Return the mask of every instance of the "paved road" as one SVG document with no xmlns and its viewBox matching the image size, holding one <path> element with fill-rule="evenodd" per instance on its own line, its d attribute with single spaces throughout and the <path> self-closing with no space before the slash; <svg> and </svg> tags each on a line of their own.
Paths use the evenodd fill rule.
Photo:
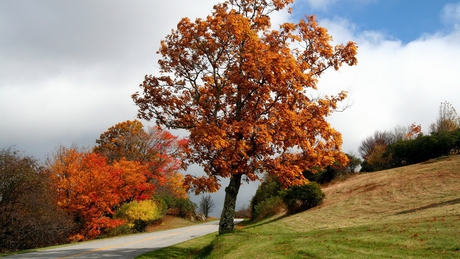
<svg viewBox="0 0 460 259">
<path fill-rule="evenodd" d="M 63 246 L 58 248 L 48 249 L 40 251 L 3 257 L 9 259 L 44 258 L 49 259 L 86 258 L 106 258 L 131 259 L 137 256 L 148 252 L 154 250 L 166 247 L 214 232 L 218 231 L 218 221 L 198 225 L 165 231 L 146 233 L 86 242 L 78 243 L 73 245 Z M 235 223 L 241 222 L 241 219 L 235 219 Z"/>
</svg>

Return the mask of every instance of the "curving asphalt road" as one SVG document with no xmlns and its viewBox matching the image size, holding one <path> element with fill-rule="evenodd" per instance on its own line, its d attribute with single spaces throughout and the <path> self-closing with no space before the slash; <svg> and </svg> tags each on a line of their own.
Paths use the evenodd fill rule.
<svg viewBox="0 0 460 259">
<path fill-rule="evenodd" d="M 217 221 L 181 228 L 171 230 L 139 234 L 113 238 L 104 239 L 86 242 L 33 252 L 3 257 L 9 259 L 44 258 L 48 259 L 103 258 L 131 259 L 137 256 L 148 252 L 154 250 L 166 247 L 192 239 L 201 236 L 218 231 L 218 221 Z M 235 224 L 241 222 L 241 219 L 235 219 Z"/>
</svg>

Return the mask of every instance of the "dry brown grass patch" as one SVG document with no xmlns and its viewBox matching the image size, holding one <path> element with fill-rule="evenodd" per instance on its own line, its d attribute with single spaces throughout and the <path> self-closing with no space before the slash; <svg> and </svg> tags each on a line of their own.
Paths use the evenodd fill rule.
<svg viewBox="0 0 460 259">
<path fill-rule="evenodd" d="M 417 216 L 417 211 L 424 210 L 431 210 L 434 215 L 456 213 L 460 215 L 460 171 L 460 156 L 456 155 L 438 160 L 434 163 L 424 163 L 372 173 L 360 174 L 351 177 L 342 182 L 339 182 L 323 188 L 326 197 L 322 205 L 306 212 L 285 219 L 286 224 L 298 227 L 299 220 L 303 222 L 302 226 L 311 229 L 317 229 L 341 227 L 352 225 L 366 224 L 384 220 L 401 220 Z"/>
<path fill-rule="evenodd" d="M 157 221 L 146 227 L 146 232 L 160 231 L 184 227 L 195 225 L 203 222 L 193 222 L 189 220 L 169 215 L 165 215 L 161 220 Z"/>
</svg>

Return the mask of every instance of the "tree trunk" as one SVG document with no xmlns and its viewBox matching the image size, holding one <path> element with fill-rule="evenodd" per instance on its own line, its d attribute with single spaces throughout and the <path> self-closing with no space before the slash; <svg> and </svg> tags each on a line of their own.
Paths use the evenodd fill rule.
<svg viewBox="0 0 460 259">
<path fill-rule="evenodd" d="M 220 219 L 219 226 L 219 234 L 221 234 L 235 230 L 234 229 L 234 217 L 237 197 L 241 183 L 242 174 L 238 174 L 236 175 L 232 175 L 228 186 L 225 190 L 225 198 L 223 208 Z"/>
</svg>

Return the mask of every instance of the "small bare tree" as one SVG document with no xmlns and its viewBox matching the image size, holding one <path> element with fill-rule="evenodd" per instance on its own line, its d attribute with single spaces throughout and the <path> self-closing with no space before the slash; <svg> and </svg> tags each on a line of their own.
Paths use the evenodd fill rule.
<svg viewBox="0 0 460 259">
<path fill-rule="evenodd" d="M 204 214 L 207 219 L 209 214 L 211 211 L 212 213 L 212 209 L 215 205 L 211 197 L 211 195 L 205 195 L 207 196 L 202 196 L 200 203 L 200 211 Z"/>
<path fill-rule="evenodd" d="M 430 131 L 432 134 L 437 133 L 444 131 L 452 131 L 460 127 L 460 117 L 458 116 L 456 111 L 454 107 L 448 102 L 446 101 L 441 103 L 439 110 L 439 114 L 436 123 L 431 124 L 430 127 Z"/>
</svg>

